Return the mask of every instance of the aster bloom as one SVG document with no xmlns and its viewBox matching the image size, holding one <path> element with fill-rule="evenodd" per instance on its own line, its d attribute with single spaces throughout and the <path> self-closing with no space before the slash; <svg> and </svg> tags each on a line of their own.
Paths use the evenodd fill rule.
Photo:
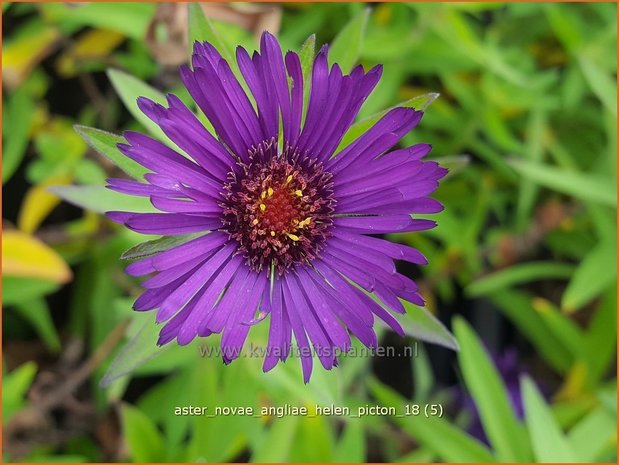
<svg viewBox="0 0 619 465">
<path fill-rule="evenodd" d="M 125 132 L 128 144 L 118 144 L 123 154 L 150 170 L 142 182 L 110 178 L 108 188 L 122 193 L 148 197 L 160 213 L 109 212 L 108 217 L 140 233 L 166 236 L 199 234 L 182 244 L 130 264 L 126 271 L 133 276 L 152 275 L 142 283 L 145 291 L 134 304 L 135 311 L 157 310 L 156 321 L 163 324 L 158 344 L 162 345 L 175 340 L 182 346 L 199 337 L 222 332 L 221 347 L 226 364 L 238 356 L 251 327 L 269 315 L 269 334 L 263 367 L 266 372 L 289 356 L 293 334 L 299 350 L 305 382 L 310 379 L 313 351 L 327 370 L 337 365 L 337 352 L 349 350 L 351 333 L 369 348 L 378 346 L 373 324 L 376 316 L 400 334 L 404 332 L 391 312 L 405 313 L 400 298 L 422 306 L 424 302 L 414 281 L 396 271 L 394 259 L 425 265 L 426 260 L 417 249 L 370 236 L 379 234 L 425 230 L 436 225 L 432 220 L 412 218 L 412 213 L 436 213 L 443 207 L 428 196 L 447 172 L 436 163 L 420 161 L 432 149 L 427 143 L 393 150 L 398 141 L 418 124 L 423 113 L 410 108 L 392 108 L 365 133 L 337 153 L 337 149 L 361 107 L 380 79 L 382 67 L 378 66 L 366 72 L 358 65 L 346 76 L 337 64 L 328 66 L 326 45 L 316 55 L 312 68 L 308 102 L 304 109 L 304 78 L 298 54 L 289 51 L 284 57 L 276 38 L 264 32 L 259 51 L 250 56 L 241 46 L 236 51 L 237 64 L 250 93 L 246 93 L 228 64 L 210 43 L 195 43 L 191 66 L 180 67 L 181 78 L 194 101 L 212 124 L 215 135 L 174 95 L 167 95 L 167 108 L 145 98 L 138 99 L 139 108 L 163 130 L 179 151 L 140 133 Z"/>
</svg>

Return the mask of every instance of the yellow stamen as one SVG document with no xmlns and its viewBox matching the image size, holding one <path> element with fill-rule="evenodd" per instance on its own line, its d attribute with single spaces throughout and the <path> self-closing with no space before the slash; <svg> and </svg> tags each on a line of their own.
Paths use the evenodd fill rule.
<svg viewBox="0 0 619 465">
<path fill-rule="evenodd" d="M 253 224 L 254 226 L 258 224 L 259 222 L 259 220 L 258 219 L 254 219 L 252 222 L 252 226 Z"/>
<path fill-rule="evenodd" d="M 270 186 L 267 191 L 269 197 L 271 197 L 272 196 L 274 192 L 272 188 Z"/>
<path fill-rule="evenodd" d="M 310 224 L 311 219 L 312 218 L 308 217 L 306 218 L 300 222 L 299 221 L 298 227 L 301 228 L 305 227 L 306 226 Z"/>
<path fill-rule="evenodd" d="M 263 213 L 266 209 L 266 205 L 262 203 L 260 205 L 260 209 Z"/>
<path fill-rule="evenodd" d="M 266 198 L 267 194 L 266 190 L 265 192 L 264 190 L 261 194 L 261 198 L 264 199 Z"/>
<path fill-rule="evenodd" d="M 276 233 L 274 232 L 276 231 L 271 231 L 270 233 L 272 237 L 274 237 Z"/>
<path fill-rule="evenodd" d="M 287 235 L 291 240 L 295 241 L 295 242 L 299 240 L 299 237 L 293 234 L 287 234 Z"/>
<path fill-rule="evenodd" d="M 286 180 L 285 184 L 289 184 L 292 181 L 293 177 L 292 175 L 289 175 Z"/>
<path fill-rule="evenodd" d="M 297 190 L 293 193 L 299 197 L 302 197 L 303 196 L 303 192 L 301 190 Z"/>
</svg>

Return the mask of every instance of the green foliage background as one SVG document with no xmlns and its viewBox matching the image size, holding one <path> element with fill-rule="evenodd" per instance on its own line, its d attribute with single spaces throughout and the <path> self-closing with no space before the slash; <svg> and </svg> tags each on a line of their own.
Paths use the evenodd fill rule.
<svg viewBox="0 0 619 465">
<path fill-rule="evenodd" d="M 332 42 L 332 58 L 343 65 L 384 63 L 383 79 L 363 109 L 351 137 L 379 112 L 400 102 L 419 106 L 431 91 L 442 95 L 429 106 L 422 123 L 403 143 L 432 142 L 433 157 L 452 170 L 435 195 L 447 206 L 437 218 L 439 226 L 428 233 L 396 235 L 392 239 L 418 246 L 431 263 L 416 272 L 431 311 L 451 328 L 460 347 L 452 366 L 455 388 L 436 376 L 439 360 L 424 349 L 403 366 L 413 385 L 398 382 L 401 372 L 382 377 L 368 358 L 346 358 L 332 373 L 316 369 L 310 384 L 304 385 L 295 359 L 264 376 L 259 358 L 241 358 L 226 368 L 218 359 L 199 357 L 199 345 L 217 346 L 216 336 L 187 347 L 155 351 L 156 330 L 149 315 L 130 311 L 140 283 L 124 275 L 120 255 L 145 238 L 116 227 L 102 217 L 102 211 L 150 207 L 102 189 L 109 174 L 136 174 L 136 166 L 122 159 L 114 147 L 123 129 L 158 131 L 136 110 L 135 97 L 171 91 L 188 100 L 174 68 L 159 64 L 143 41 L 157 5 L 148 3 L 12 4 L 2 2 L 3 36 L 3 393 L 4 459 L 24 461 L 258 461 L 262 462 L 465 461 L 616 461 L 616 165 L 617 161 L 616 4 L 492 3 L 284 4 L 279 38 L 284 49 L 299 50 L 309 35 L 316 34 L 316 43 Z M 407 416 L 246 418 L 237 416 L 211 418 L 173 415 L 174 406 L 245 406 L 284 405 L 393 406 L 402 414 L 405 404 L 440 404 L 447 408 L 444 417 Z M 89 408 L 88 423 L 77 427 L 52 416 L 43 418 L 43 434 L 23 425 L 23 411 L 39 407 L 37 383 L 51 372 L 71 380 L 85 360 L 97 361 L 74 395 Z M 210 40 L 229 52 L 238 44 L 254 50 L 255 38 L 239 26 L 205 19 L 194 6 L 190 9 L 189 37 Z M 484 345 L 495 351 L 513 348 L 532 370 L 519 378 L 524 417 L 517 415 L 510 402 L 513 390 Z M 409 308 L 411 334 L 450 343 L 450 336 L 415 308 Z M 470 434 L 471 406 L 457 402 L 458 393 L 468 393 L 476 407 L 488 441 Z M 266 324 L 253 328 L 251 342 L 264 345 Z M 73 364 L 66 360 L 76 340 L 85 347 Z M 495 325 L 488 341 L 488 321 L 508 321 L 509 334 Z"/>
</svg>

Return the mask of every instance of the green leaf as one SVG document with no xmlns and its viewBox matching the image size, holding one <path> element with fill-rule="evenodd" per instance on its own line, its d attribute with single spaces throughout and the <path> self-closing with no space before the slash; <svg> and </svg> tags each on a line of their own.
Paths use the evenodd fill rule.
<svg viewBox="0 0 619 465">
<path fill-rule="evenodd" d="M 334 458 L 334 462 L 343 463 L 365 463 L 366 459 L 366 441 L 362 424 L 357 421 L 349 421 L 346 426 L 337 444 Z"/>
<path fill-rule="evenodd" d="M 411 357 L 411 367 L 413 375 L 414 396 L 414 400 L 418 402 L 425 402 L 430 398 L 434 384 L 435 384 L 433 372 L 427 352 L 425 348 L 422 346 L 418 348 L 418 352 L 415 357 Z"/>
<path fill-rule="evenodd" d="M 466 291 L 470 297 L 476 297 L 497 291 L 501 289 L 519 285 L 524 283 L 548 279 L 566 278 L 572 275 L 574 265 L 552 262 L 527 262 L 529 263 L 518 264 L 482 277 L 467 286 Z"/>
<path fill-rule="evenodd" d="M 589 368 L 589 375 L 592 385 L 597 385 L 598 380 L 602 378 L 608 371 L 615 358 L 616 353 L 617 331 L 617 297 L 616 288 L 609 288 L 605 293 L 597 306 L 584 336 L 584 345 L 583 350 L 588 354 Z"/>
<path fill-rule="evenodd" d="M 178 236 L 166 236 L 153 240 L 144 242 L 137 245 L 124 252 L 121 256 L 121 259 L 126 260 L 138 259 L 153 255 L 157 253 L 162 252 L 182 244 L 198 237 L 201 233 L 196 233 L 194 234 L 190 234 Z"/>
<path fill-rule="evenodd" d="M 74 128 L 78 133 L 88 144 L 92 148 L 106 157 L 127 174 L 138 180 L 142 180 L 144 174 L 148 172 L 146 168 L 122 154 L 116 145 L 120 143 L 127 143 L 123 137 L 101 130 L 75 124 Z"/>
<path fill-rule="evenodd" d="M 594 93 L 606 108 L 613 116 L 617 117 L 617 95 L 616 84 L 611 76 L 611 73 L 606 74 L 601 68 L 582 52 L 578 57 L 580 68 L 587 82 Z"/>
<path fill-rule="evenodd" d="M 370 11 L 370 8 L 366 8 L 354 17 L 343 27 L 335 38 L 329 50 L 329 60 L 331 64 L 338 63 L 342 70 L 345 74 L 349 73 L 358 60 Z"/>
<path fill-rule="evenodd" d="M 328 422 L 326 417 L 320 415 L 314 416 L 299 416 L 299 421 L 295 437 L 292 443 L 290 459 L 290 463 L 333 463 L 334 445 L 334 438 L 335 436 L 332 430 L 332 424 Z M 312 406 L 308 409 L 311 413 Z"/>
<path fill-rule="evenodd" d="M 544 154 L 544 132 L 547 125 L 547 115 L 541 110 L 538 109 L 531 112 L 526 132 L 527 136 L 527 144 L 524 153 L 528 159 L 533 162 L 542 162 Z M 526 177 L 521 177 L 519 184 L 519 188 L 516 215 L 516 224 L 518 230 L 523 230 L 527 227 L 531 220 L 532 213 L 539 190 L 539 186 Z"/>
<path fill-rule="evenodd" d="M 568 312 L 572 312 L 583 307 L 609 287 L 616 283 L 617 272 L 616 253 L 616 242 L 611 239 L 600 243 L 593 248 L 584 258 L 578 266 L 563 295 L 561 305 L 564 310 Z"/>
<path fill-rule="evenodd" d="M 209 18 L 205 16 L 200 3 L 188 3 L 189 53 L 190 57 L 193 51 L 193 46 L 196 41 L 203 42 L 209 42 L 219 51 L 222 56 L 230 65 L 233 68 L 236 61 L 233 53 L 234 49 L 233 45 L 226 42 L 214 27 L 212 22 Z"/>
<path fill-rule="evenodd" d="M 498 461 L 517 462 L 526 462 L 531 460 L 529 443 L 522 425 L 517 420 L 514 409 L 510 402 L 505 385 L 482 344 L 470 326 L 462 319 L 458 317 L 454 321 L 454 331 L 461 348 L 458 354 L 459 363 L 465 383 L 475 402 L 485 431 L 496 452 Z"/>
<path fill-rule="evenodd" d="M 259 446 L 253 451 L 252 458 L 252 463 L 286 463 L 289 457 L 293 440 L 297 431 L 299 421 L 299 417 L 295 416 L 285 416 L 281 418 L 274 418 L 273 423 L 268 430 L 264 432 L 264 440 L 259 442 Z"/>
<path fill-rule="evenodd" d="M 108 189 L 102 186 L 91 185 L 83 186 L 70 185 L 68 186 L 51 186 L 48 190 L 66 201 L 81 208 L 94 211 L 100 213 L 105 213 L 109 211 L 152 212 L 158 211 L 150 202 L 148 198 L 122 194 Z"/>
<path fill-rule="evenodd" d="M 58 352 L 60 348 L 60 340 L 52 319 L 50 314 L 50 310 L 45 300 L 41 298 L 36 298 L 20 302 L 15 305 L 15 310 L 31 323 L 43 340 L 49 349 L 53 352 Z"/>
<path fill-rule="evenodd" d="M 447 462 L 491 463 L 496 461 L 491 452 L 478 440 L 470 436 L 453 425 L 448 421 L 439 417 L 411 416 L 396 415 L 393 419 L 416 442 L 434 451 L 441 460 Z M 394 408 L 401 414 L 408 401 L 391 389 L 373 378 L 369 382 L 369 388 L 380 404 L 390 408 Z"/>
<path fill-rule="evenodd" d="M 520 175 L 525 176 L 537 183 L 543 186 L 574 197 L 583 200 L 588 200 L 612 206 L 616 206 L 616 187 L 613 181 L 609 178 L 587 173 L 582 173 L 569 171 L 539 163 L 521 159 L 512 159 L 508 162 Z"/>
<path fill-rule="evenodd" d="M 572 355 L 560 342 L 549 328 L 539 312 L 533 309 L 533 298 L 526 293 L 509 289 L 504 289 L 488 295 L 490 299 L 518 329 L 521 333 L 525 335 L 546 362 L 559 372 L 564 373 L 570 368 L 573 359 Z"/>
<path fill-rule="evenodd" d="M 582 358 L 583 354 L 584 334 L 580 327 L 573 321 L 560 312 L 550 301 L 542 298 L 534 298 L 532 302 L 534 308 L 541 316 L 545 324 L 556 338 L 570 353 L 574 359 Z"/>
<path fill-rule="evenodd" d="M 137 101 L 138 97 L 145 97 L 163 105 L 166 104 L 165 96 L 159 91 L 150 86 L 144 82 L 122 71 L 115 69 L 108 69 L 107 74 L 114 88 L 125 106 L 135 119 L 139 121 L 150 133 L 158 139 L 167 143 L 172 144 L 157 124 L 152 121 L 138 108 Z"/>
<path fill-rule="evenodd" d="M 2 424 L 6 425 L 13 415 L 24 407 L 24 398 L 34 379 L 37 371 L 37 366 L 32 360 L 21 365 L 8 374 L 3 377 L 2 384 Z"/>
<path fill-rule="evenodd" d="M 182 415 L 170 415 L 179 404 L 177 397 L 179 392 L 183 391 L 191 380 L 191 369 L 181 369 L 178 374 L 170 376 L 156 384 L 141 396 L 136 406 L 150 418 L 151 420 L 160 424 L 164 427 L 164 437 L 168 450 L 176 450 L 183 441 L 186 436 L 190 423 L 191 417 Z M 171 459 L 174 455 L 169 453 L 167 459 Z"/>
<path fill-rule="evenodd" d="M 126 344 L 111 363 L 107 371 L 100 382 L 100 386 L 104 388 L 108 386 L 116 380 L 131 373 L 139 367 L 164 352 L 169 346 L 161 347 L 157 345 L 159 329 L 149 318 L 141 328 Z M 161 459 L 159 457 L 156 461 Z"/>
<path fill-rule="evenodd" d="M 305 79 L 305 88 L 307 85 L 310 81 L 312 71 L 313 63 L 315 56 L 315 48 L 316 38 L 315 34 L 311 34 L 305 41 L 302 45 L 299 52 L 299 57 L 301 65 L 302 73 Z"/>
<path fill-rule="evenodd" d="M 41 297 L 56 291 L 59 287 L 58 283 L 47 279 L 31 278 L 8 276 L 2 275 L 2 304 L 6 306 L 9 305 L 15 305 L 29 300 L 34 298 Z"/>
<path fill-rule="evenodd" d="M 364 133 L 371 127 L 391 109 L 400 107 L 411 108 L 418 110 L 425 111 L 428 106 L 441 95 L 437 93 L 428 93 L 417 96 L 402 102 L 392 107 L 374 114 L 352 125 L 343 138 L 335 153 L 339 152 L 344 147 Z"/>
<path fill-rule="evenodd" d="M 599 407 L 591 412 L 570 430 L 568 435 L 568 439 L 572 449 L 578 457 L 578 461 L 585 462 L 598 462 L 603 460 L 605 453 L 616 449 L 616 443 L 617 431 L 616 422 L 612 415 L 603 407 Z"/>
<path fill-rule="evenodd" d="M 458 343 L 452 334 L 447 330 L 443 324 L 426 309 L 403 300 L 401 301 L 405 308 L 407 313 L 399 318 L 399 321 L 406 334 L 414 338 L 442 346 L 456 351 L 459 349 Z"/>
<path fill-rule="evenodd" d="M 311 83 L 311 77 L 313 68 L 313 64 L 315 56 L 315 48 L 316 38 L 315 34 L 311 34 L 303 43 L 299 52 L 299 57 L 301 65 L 302 73 L 304 80 L 303 86 L 304 98 L 302 120 L 302 125 L 304 124 L 307 112 Z"/>
<path fill-rule="evenodd" d="M 35 106 L 32 99 L 23 86 L 15 92 L 12 97 L 6 104 L 6 114 L 4 119 L 3 138 L 2 171 L 2 183 L 4 184 L 13 174 L 20 164 L 25 154 L 28 143 L 28 138 L 32 119 L 34 114 Z"/>
<path fill-rule="evenodd" d="M 156 9 L 156 4 L 145 2 L 136 2 L 86 3 L 77 7 L 59 2 L 52 2 L 40 5 L 44 13 L 43 17 L 51 23 L 67 25 L 95 27 L 117 31 L 129 37 L 140 41 L 144 40 L 147 29 Z"/>
<path fill-rule="evenodd" d="M 536 461 L 541 462 L 563 463 L 565 462 L 572 463 L 578 461 L 569 443 L 557 424 L 550 409 L 549 409 L 534 383 L 529 377 L 525 376 L 521 382 L 521 387 L 525 411 L 526 422 Z"/>
<path fill-rule="evenodd" d="M 163 439 L 156 426 L 146 415 L 136 408 L 128 404 L 123 404 L 121 410 L 121 417 L 123 436 L 127 443 L 133 462 L 140 463 L 146 463 L 161 462 L 165 457 L 165 449 Z"/>
</svg>

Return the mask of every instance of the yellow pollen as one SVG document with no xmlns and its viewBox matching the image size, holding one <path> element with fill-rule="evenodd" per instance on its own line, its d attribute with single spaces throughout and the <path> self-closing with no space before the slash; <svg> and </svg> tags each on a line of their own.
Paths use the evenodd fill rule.
<svg viewBox="0 0 619 465">
<path fill-rule="evenodd" d="M 297 190 L 293 193 L 299 197 L 302 197 L 303 196 L 303 192 L 301 190 Z"/>
<path fill-rule="evenodd" d="M 270 186 L 267 191 L 269 197 L 271 197 L 272 196 L 274 192 L 272 188 Z"/>
<path fill-rule="evenodd" d="M 291 240 L 295 241 L 295 242 L 299 240 L 299 237 L 293 234 L 288 234 L 290 233 L 286 234 Z"/>
<path fill-rule="evenodd" d="M 286 180 L 285 184 L 289 184 L 292 181 L 293 177 L 292 175 L 289 175 Z"/>
<path fill-rule="evenodd" d="M 266 198 L 267 193 L 268 192 L 264 191 L 261 193 L 261 198 L 264 199 Z"/>
<path fill-rule="evenodd" d="M 300 222 L 299 221 L 298 227 L 301 228 L 305 227 L 306 226 L 311 222 L 311 218 L 309 217 L 306 218 Z"/>
<path fill-rule="evenodd" d="M 254 226 L 258 224 L 259 222 L 259 220 L 258 219 L 254 219 L 252 222 L 252 226 L 253 224 Z"/>
<path fill-rule="evenodd" d="M 263 213 L 266 209 L 266 205 L 262 203 L 260 205 L 260 209 Z"/>
<path fill-rule="evenodd" d="M 274 232 L 276 231 L 271 231 L 270 233 L 272 237 L 274 237 L 276 233 Z"/>
</svg>

